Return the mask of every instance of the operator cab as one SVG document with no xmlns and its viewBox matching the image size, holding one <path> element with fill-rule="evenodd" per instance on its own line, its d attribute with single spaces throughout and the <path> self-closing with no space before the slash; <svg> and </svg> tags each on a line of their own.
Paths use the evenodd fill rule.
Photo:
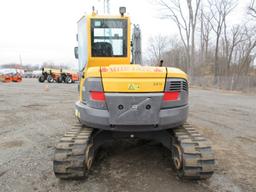
<svg viewBox="0 0 256 192">
<path fill-rule="evenodd" d="M 130 35 L 130 21 L 129 17 L 125 16 L 123 10 L 120 9 L 120 16 L 100 16 L 95 13 L 89 16 L 85 16 L 81 18 L 78 22 L 78 36 L 77 34 L 78 47 L 75 48 L 75 55 L 79 62 L 79 70 L 81 71 L 85 70 L 90 67 L 99 66 L 106 66 L 118 64 L 130 64 L 131 60 L 131 48 L 130 44 L 131 40 Z"/>
</svg>

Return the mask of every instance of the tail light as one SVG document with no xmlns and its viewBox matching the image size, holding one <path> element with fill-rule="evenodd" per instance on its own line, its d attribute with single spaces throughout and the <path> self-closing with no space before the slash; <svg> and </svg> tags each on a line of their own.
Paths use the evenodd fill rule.
<svg viewBox="0 0 256 192">
<path fill-rule="evenodd" d="M 179 100 L 180 96 L 180 92 L 176 91 L 174 92 L 164 92 L 163 100 L 166 101 L 175 101 Z"/>
<path fill-rule="evenodd" d="M 87 78 L 82 86 L 82 102 L 86 104 L 89 107 L 96 109 L 101 109 L 103 110 L 107 109 L 106 101 L 106 97 L 105 93 L 103 89 L 102 82 L 101 78 Z"/>
<path fill-rule="evenodd" d="M 95 101 L 105 101 L 105 96 L 104 92 L 96 91 L 90 91 L 90 98 Z"/>
<path fill-rule="evenodd" d="M 188 89 L 187 80 L 182 79 L 178 78 L 167 78 L 166 81 L 165 88 L 163 94 L 161 108 L 164 109 L 168 109 L 181 106 L 184 106 L 188 104 Z"/>
</svg>

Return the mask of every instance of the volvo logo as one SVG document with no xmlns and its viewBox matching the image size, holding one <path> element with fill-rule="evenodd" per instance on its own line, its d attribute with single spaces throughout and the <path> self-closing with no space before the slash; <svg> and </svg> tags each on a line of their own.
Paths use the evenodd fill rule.
<svg viewBox="0 0 256 192">
<path fill-rule="evenodd" d="M 136 110 L 138 110 L 138 105 L 132 105 L 131 109 Z"/>
</svg>

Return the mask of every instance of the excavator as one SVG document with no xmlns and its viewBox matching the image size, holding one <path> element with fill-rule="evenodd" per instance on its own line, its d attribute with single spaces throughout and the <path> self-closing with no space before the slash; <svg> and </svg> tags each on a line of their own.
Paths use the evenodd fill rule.
<svg viewBox="0 0 256 192">
<path fill-rule="evenodd" d="M 178 177 L 185 179 L 199 180 L 210 178 L 214 172 L 215 162 L 213 151 L 207 139 L 200 134 L 193 125 L 186 122 L 189 108 L 188 99 L 189 92 L 187 74 L 178 68 L 153 66 L 145 66 L 141 64 L 141 39 L 138 25 L 132 26 L 129 16 L 126 16 L 126 7 L 119 7 L 120 14 L 114 15 L 99 15 L 93 11 L 91 15 L 83 16 L 78 22 L 78 32 L 77 36 L 78 46 L 74 48 L 75 56 L 78 60 L 81 75 L 79 87 L 80 98 L 75 105 L 75 115 L 79 121 L 56 143 L 53 162 L 53 169 L 56 177 L 62 179 L 78 179 L 88 177 L 97 153 L 101 146 L 116 139 L 140 139 L 156 141 L 161 144 L 169 151 L 170 161 Z M 133 26 L 133 35 L 131 33 Z"/>
</svg>

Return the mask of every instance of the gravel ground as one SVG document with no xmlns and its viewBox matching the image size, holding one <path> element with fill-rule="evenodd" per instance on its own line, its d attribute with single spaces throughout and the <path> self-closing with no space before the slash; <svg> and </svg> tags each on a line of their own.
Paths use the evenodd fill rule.
<svg viewBox="0 0 256 192">
<path fill-rule="evenodd" d="M 78 99 L 77 84 L 39 84 L 36 79 L 25 79 L 20 83 L 0 84 L 0 191 L 6 192 L 55 191 L 98 191 L 102 192 L 115 191 L 145 191 L 149 192 L 182 191 L 256 191 L 256 117 L 256 97 L 242 94 L 215 90 L 203 90 L 196 88 L 191 89 L 190 96 L 190 114 L 189 121 L 198 127 L 199 131 L 209 139 L 213 146 L 217 161 L 216 171 L 212 178 L 206 181 L 195 182 L 178 180 L 173 171 L 163 148 L 159 145 L 140 141 L 135 143 L 114 143 L 110 146 L 106 146 L 98 155 L 92 171 L 86 180 L 74 181 L 61 181 L 55 178 L 52 169 L 52 161 L 54 146 L 65 132 L 76 122 L 74 115 L 74 102 Z"/>
</svg>

